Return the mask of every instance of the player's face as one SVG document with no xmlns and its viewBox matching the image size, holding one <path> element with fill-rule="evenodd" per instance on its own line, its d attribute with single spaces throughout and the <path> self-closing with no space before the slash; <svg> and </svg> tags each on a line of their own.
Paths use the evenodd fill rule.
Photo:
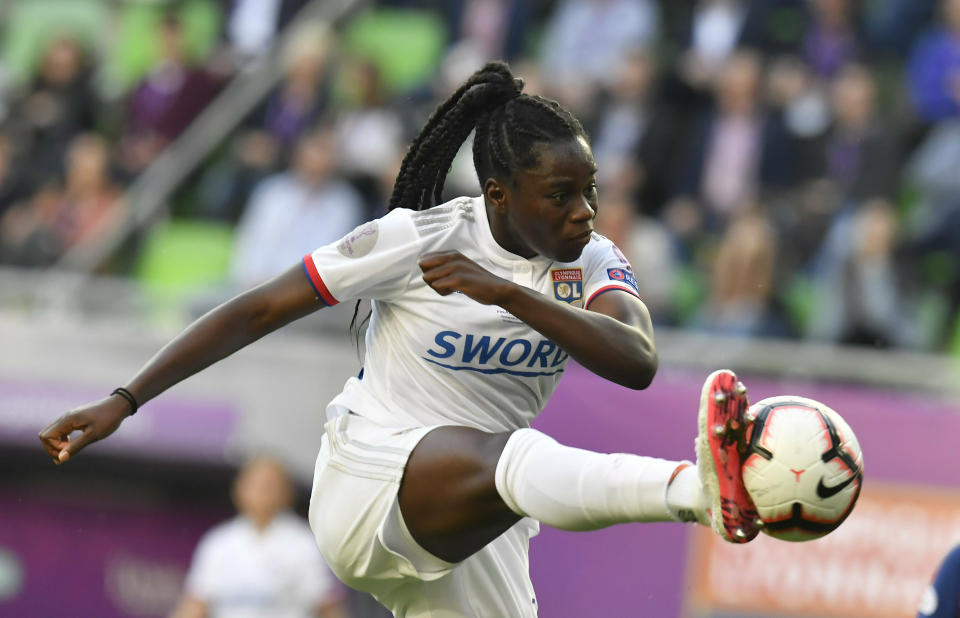
<svg viewBox="0 0 960 618">
<path fill-rule="evenodd" d="M 268 522 L 275 515 L 289 505 L 291 498 L 290 482 L 282 468 L 272 460 L 261 458 L 249 462 L 240 473 L 234 487 L 234 501 L 239 512 L 258 522 Z"/>
<path fill-rule="evenodd" d="M 528 257 L 538 254 L 556 261 L 565 262 L 576 261 L 589 241 L 597 210 L 596 164 L 589 146 L 582 137 L 561 142 L 539 144 L 534 147 L 539 160 L 535 167 L 517 172 L 512 182 L 505 190 L 506 197 L 504 208 L 508 225 L 505 233 L 510 236 L 507 248 L 521 256 Z"/>
</svg>

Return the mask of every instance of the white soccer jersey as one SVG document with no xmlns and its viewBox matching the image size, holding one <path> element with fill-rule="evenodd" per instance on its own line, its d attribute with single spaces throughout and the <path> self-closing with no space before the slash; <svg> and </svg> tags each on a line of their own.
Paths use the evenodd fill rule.
<svg viewBox="0 0 960 618">
<path fill-rule="evenodd" d="M 614 289 L 637 295 L 635 276 L 623 255 L 607 238 L 595 233 L 577 261 L 562 264 L 541 256 L 528 259 L 510 253 L 496 242 L 490 230 L 483 198 L 460 198 L 424 211 L 395 208 L 383 218 L 365 223 L 336 243 L 322 247 L 304 258 L 304 267 L 320 298 L 329 305 L 358 298 L 372 299 L 373 312 L 366 336 L 366 357 L 361 378 L 351 378 L 330 406 L 341 406 L 385 426 L 462 425 L 490 431 L 507 431 L 528 426 L 547 402 L 566 366 L 567 354 L 555 344 L 499 306 L 481 304 L 461 293 L 442 296 L 424 282 L 418 260 L 426 253 L 457 250 L 493 274 L 539 292 L 557 301 L 585 309 L 600 294 Z"/>
</svg>

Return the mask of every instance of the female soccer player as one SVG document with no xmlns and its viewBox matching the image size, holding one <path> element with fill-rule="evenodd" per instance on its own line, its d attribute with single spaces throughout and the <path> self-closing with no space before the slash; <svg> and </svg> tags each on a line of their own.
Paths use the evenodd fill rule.
<svg viewBox="0 0 960 618">
<path fill-rule="evenodd" d="M 528 539 L 538 531 L 537 520 L 566 530 L 590 530 L 621 522 L 696 521 L 709 525 L 729 542 L 745 542 L 756 536 L 755 511 L 742 483 L 737 446 L 745 427 L 746 391 L 730 371 L 714 372 L 703 387 L 699 416 L 698 465 L 623 454 L 600 454 L 561 445 L 528 425 L 546 404 L 570 357 L 599 376 L 637 390 L 649 385 L 658 367 L 651 324 L 629 263 L 611 242 L 592 231 L 597 209 L 596 165 L 580 122 L 555 102 L 521 93 L 522 85 L 502 62 L 484 66 L 438 107 L 409 148 L 396 181 L 388 214 L 313 252 L 285 273 L 209 312 L 169 343 L 115 394 L 67 413 L 39 435 L 54 463 L 64 463 L 91 442 L 107 437 L 137 405 L 287 323 L 345 299 L 372 298 L 364 368 L 327 407 L 328 421 L 317 462 L 309 518 L 319 546 L 334 573 L 350 586 L 371 593 L 398 616 L 535 616 L 537 604 L 528 573 Z M 474 159 L 483 195 L 438 204 L 449 164 L 469 133 L 475 130 Z"/>
</svg>

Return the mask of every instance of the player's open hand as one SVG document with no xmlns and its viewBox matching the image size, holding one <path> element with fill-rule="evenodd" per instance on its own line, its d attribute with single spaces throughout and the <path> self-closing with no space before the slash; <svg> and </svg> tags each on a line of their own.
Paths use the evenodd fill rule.
<svg viewBox="0 0 960 618">
<path fill-rule="evenodd" d="M 64 463 L 86 446 L 110 435 L 117 429 L 129 412 L 129 404 L 120 397 L 112 396 L 86 405 L 66 413 L 39 433 L 39 438 L 48 454 L 56 465 Z M 76 431 L 81 432 L 72 438 L 69 436 Z"/>
<path fill-rule="evenodd" d="M 507 295 L 513 283 L 494 275 L 459 252 L 455 251 L 424 254 L 418 262 L 423 272 L 423 280 L 440 294 L 445 296 L 455 292 L 460 292 L 483 304 L 500 304 Z"/>
</svg>

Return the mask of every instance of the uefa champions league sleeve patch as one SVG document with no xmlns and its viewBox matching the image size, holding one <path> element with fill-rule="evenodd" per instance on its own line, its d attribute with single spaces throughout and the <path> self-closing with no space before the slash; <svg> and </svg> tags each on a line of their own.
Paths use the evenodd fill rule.
<svg viewBox="0 0 960 618">
<path fill-rule="evenodd" d="M 554 294 L 556 299 L 569 304 L 578 303 L 582 301 L 583 293 L 583 277 L 581 268 L 569 268 L 567 269 L 555 269 L 551 271 Z"/>
<path fill-rule="evenodd" d="M 377 220 L 373 220 L 359 226 L 340 240 L 337 245 L 337 249 L 339 253 L 346 257 L 357 258 L 365 256 L 372 250 L 376 243 L 379 229 Z"/>
<path fill-rule="evenodd" d="M 626 268 L 610 268 L 606 270 L 610 280 L 621 282 L 626 284 L 634 290 L 638 292 L 638 285 L 635 276 Z"/>
</svg>

